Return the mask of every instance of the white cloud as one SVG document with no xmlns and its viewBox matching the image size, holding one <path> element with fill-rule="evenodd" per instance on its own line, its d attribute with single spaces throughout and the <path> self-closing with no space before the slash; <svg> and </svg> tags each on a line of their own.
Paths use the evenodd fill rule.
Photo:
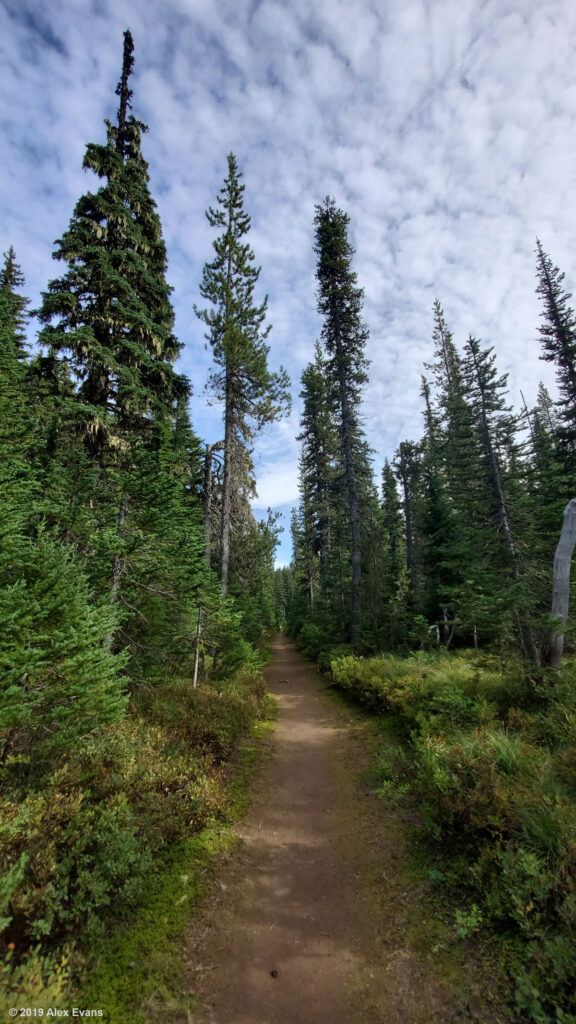
<svg viewBox="0 0 576 1024">
<path fill-rule="evenodd" d="M 573 52 L 576 12 L 560 0 L 458 0 L 390 0 L 383 9 L 369 0 L 296 0 L 238 4 L 230 0 L 122 0 L 110 6 L 89 1 L 6 0 L 0 11 L 1 102 L 4 158 L 0 166 L 0 206 L 5 248 L 14 243 L 25 273 L 33 306 L 58 267 L 49 259 L 53 242 L 65 229 L 79 194 L 98 183 L 80 170 L 85 142 L 105 139 L 103 117 L 115 115 L 123 30 L 129 25 L 135 37 L 134 110 L 151 128 L 143 143 L 166 237 L 179 336 L 186 346 L 181 365 L 194 384 L 193 415 L 197 432 L 212 439 L 220 435 L 219 409 L 208 407 L 202 391 L 211 355 L 204 349 L 203 326 L 193 314 L 203 262 L 211 257 L 211 232 L 203 211 L 214 203 L 224 175 L 226 153 L 233 148 L 245 173 L 246 205 L 253 222 L 251 241 L 261 267 L 261 294 L 269 293 L 271 365 L 285 364 L 291 373 L 296 407 L 300 375 L 321 329 L 314 303 L 313 206 L 329 193 L 349 212 L 359 283 L 365 290 L 372 378 L 366 393 L 366 425 L 379 467 L 404 436 L 417 437 L 421 428 L 420 373 L 432 350 L 432 300 L 438 295 L 458 343 L 471 332 L 495 347 L 503 370 L 509 370 L 513 397 L 535 398 L 539 378 L 553 382 L 553 368 L 539 360 L 533 248 L 537 233 L 576 291 L 576 252 L 573 246 L 576 106 Z M 258 479 L 261 505 L 291 501 L 296 489 L 298 413 L 282 428 L 275 426 L 259 443 Z"/>
</svg>

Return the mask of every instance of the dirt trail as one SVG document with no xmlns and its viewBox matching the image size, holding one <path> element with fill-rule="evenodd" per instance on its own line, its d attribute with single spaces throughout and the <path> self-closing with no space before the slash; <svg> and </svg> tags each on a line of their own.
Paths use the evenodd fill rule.
<svg viewBox="0 0 576 1024">
<path fill-rule="evenodd" d="M 401 881 L 402 842 L 396 835 L 375 839 L 366 807 L 370 802 L 359 781 L 363 752 L 347 720 L 350 716 L 325 694 L 325 681 L 306 663 L 291 642 L 280 636 L 274 644 L 274 659 L 264 673 L 280 708 L 270 750 L 255 782 L 252 808 L 241 826 L 242 848 L 222 869 L 216 895 L 206 913 L 206 920 L 191 940 L 187 956 L 196 992 L 203 1008 L 188 1018 L 199 1024 L 425 1024 L 471 1020 L 466 1003 L 451 997 L 445 984 L 434 976 L 429 961 L 421 961 L 410 949 L 406 937 L 406 898 Z"/>
</svg>

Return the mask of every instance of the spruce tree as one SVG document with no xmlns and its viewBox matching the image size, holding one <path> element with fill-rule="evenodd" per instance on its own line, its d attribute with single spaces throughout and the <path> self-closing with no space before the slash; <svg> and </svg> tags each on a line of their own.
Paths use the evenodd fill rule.
<svg viewBox="0 0 576 1024">
<path fill-rule="evenodd" d="M 201 523 L 187 496 L 186 485 L 175 450 L 182 411 L 189 392 L 188 380 L 175 372 L 174 363 L 181 347 L 173 333 L 174 318 L 166 276 L 166 252 L 159 217 L 149 189 L 148 167 L 140 148 L 146 126 L 132 114 L 133 43 L 130 32 L 125 32 L 121 78 L 115 91 L 120 100 L 114 124 L 107 120 L 107 143 L 87 145 L 83 166 L 101 180 L 100 188 L 81 197 L 53 256 L 68 266 L 64 275 L 50 282 L 38 314 L 45 325 L 39 337 L 47 352 L 37 369 L 54 410 L 50 449 L 46 462 L 46 507 L 61 532 L 85 557 L 90 580 L 96 591 L 118 603 L 123 615 L 122 631 L 108 638 L 111 647 L 129 647 L 133 653 L 132 668 L 142 663 L 141 651 L 148 650 L 152 664 L 165 663 L 173 646 L 173 637 L 190 631 L 173 611 L 181 595 L 188 609 L 198 593 L 197 559 L 203 563 Z M 63 384 L 62 366 L 69 370 L 69 385 Z M 146 644 L 142 644 L 142 625 L 146 625 Z"/>
<path fill-rule="evenodd" d="M 296 439 L 301 442 L 300 479 L 303 504 L 303 519 L 307 556 L 310 606 L 313 607 L 319 588 L 322 596 L 330 604 L 330 577 L 329 564 L 334 545 L 334 527 L 337 514 L 335 498 L 335 480 L 337 457 L 337 439 L 331 411 L 329 384 L 327 378 L 326 361 L 317 343 L 314 361 L 305 368 L 301 376 L 303 407 L 301 422 L 301 432 Z"/>
<path fill-rule="evenodd" d="M 576 314 L 569 304 L 571 294 L 564 289 L 563 283 L 565 275 L 552 262 L 551 258 L 545 253 L 538 239 L 536 251 L 538 283 L 537 292 L 543 300 L 542 324 L 539 329 L 543 347 L 543 360 L 556 363 L 556 374 L 560 397 L 560 420 L 559 435 L 565 444 L 568 463 L 572 469 L 576 463 Z"/>
<path fill-rule="evenodd" d="M 107 143 L 87 145 L 83 165 L 104 182 L 97 192 L 88 192 L 79 199 L 68 229 L 58 244 L 53 257 L 69 265 L 66 273 L 49 284 L 38 314 L 45 326 L 38 338 L 52 356 L 66 357 L 78 384 L 79 411 L 85 443 L 92 457 L 102 462 L 105 448 L 118 452 L 130 437 L 146 430 L 154 413 L 163 406 L 171 409 L 187 390 L 187 383 L 172 367 L 181 347 L 173 335 L 174 317 L 166 278 L 166 252 L 156 205 L 149 192 L 148 166 L 141 152 L 141 138 L 147 127 L 130 113 L 132 92 L 127 86 L 133 67 L 133 42 L 129 30 L 124 35 L 122 75 L 116 91 L 121 99 L 115 124 L 107 120 Z"/>
<path fill-rule="evenodd" d="M 502 550 L 503 556 L 502 570 L 509 574 L 514 584 L 510 602 L 517 624 L 522 653 L 529 673 L 538 666 L 538 654 L 529 618 L 529 599 L 522 572 L 522 562 L 511 520 L 510 486 L 507 487 L 507 475 L 511 485 L 512 475 L 506 472 L 514 453 L 515 421 L 506 403 L 507 375 L 498 376 L 493 348 L 482 349 L 478 340 L 470 336 L 465 346 L 464 374 L 468 384 L 475 424 L 482 447 L 485 471 L 484 475 L 492 497 L 493 518 L 498 529 L 494 533 L 492 551 Z"/>
<path fill-rule="evenodd" d="M 408 578 L 406 566 L 406 549 L 405 526 L 400 497 L 394 472 L 387 458 L 382 473 L 382 515 L 383 547 L 380 571 L 382 578 L 382 609 L 383 613 L 382 638 L 385 648 L 393 649 L 404 636 L 406 625 L 406 603 L 408 584 Z"/>
<path fill-rule="evenodd" d="M 351 604 L 349 629 L 351 642 L 356 645 L 360 638 L 362 562 L 362 482 L 369 474 L 367 452 L 359 414 L 363 386 L 367 383 L 367 361 L 364 350 L 368 337 L 368 331 L 362 317 L 363 290 L 357 286 L 357 275 L 350 269 L 354 251 L 348 238 L 349 216 L 335 206 L 335 201 L 327 196 L 323 205 L 316 205 L 315 224 L 315 253 L 317 258 L 318 310 L 324 320 L 321 334 L 328 356 L 327 367 L 340 447 L 347 504 L 350 536 Z"/>
<path fill-rule="evenodd" d="M 210 303 L 210 308 L 195 311 L 209 329 L 206 336 L 212 347 L 216 367 L 209 377 L 209 388 L 224 407 L 224 435 L 220 546 L 220 576 L 223 596 L 227 594 L 230 556 L 231 515 L 233 492 L 248 484 L 251 473 L 250 454 L 253 440 L 257 432 L 287 411 L 289 405 L 288 378 L 284 370 L 273 374 L 268 367 L 269 348 L 265 343 L 271 327 L 266 325 L 267 297 L 258 305 L 254 298 L 254 290 L 261 271 L 253 265 L 254 253 L 245 239 L 250 229 L 251 219 L 244 209 L 244 188 L 235 156 L 231 152 L 228 156 L 228 173 L 217 199 L 218 207 L 209 208 L 206 215 L 211 226 L 222 230 L 213 243 L 215 255 L 213 261 L 205 264 L 200 289 L 202 297 Z"/>
</svg>

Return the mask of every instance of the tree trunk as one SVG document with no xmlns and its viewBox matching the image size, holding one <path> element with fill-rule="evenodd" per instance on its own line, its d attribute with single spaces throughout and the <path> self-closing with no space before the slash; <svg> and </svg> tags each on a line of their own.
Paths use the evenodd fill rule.
<svg viewBox="0 0 576 1024">
<path fill-rule="evenodd" d="M 193 676 L 193 688 L 197 687 L 198 670 L 199 664 L 201 632 L 201 610 L 199 607 L 198 612 L 197 627 L 195 637 L 195 650 Z"/>
<path fill-rule="evenodd" d="M 206 561 L 209 567 L 211 560 L 211 516 L 212 494 L 212 482 L 213 478 L 212 467 L 212 446 L 207 443 L 205 456 L 204 467 L 203 514 L 204 548 Z"/>
<path fill-rule="evenodd" d="M 115 600 L 119 587 L 120 578 L 122 570 L 122 558 L 117 554 L 114 555 L 113 566 L 111 592 L 112 600 Z M 121 497 L 120 504 L 117 527 L 117 536 L 120 541 L 123 535 L 123 529 L 125 522 L 127 511 L 127 501 L 126 494 L 123 490 Z"/>
<path fill-rule="evenodd" d="M 357 482 L 352 448 L 351 413 L 345 391 L 345 382 L 341 380 L 341 401 L 343 450 L 345 471 L 348 489 L 351 539 L 351 566 L 352 570 L 351 593 L 351 614 L 350 639 L 353 646 L 357 645 L 359 640 L 361 609 L 361 543 L 360 514 Z"/>
<path fill-rule="evenodd" d="M 222 596 L 226 597 L 227 592 L 230 545 L 230 519 L 231 497 L 231 470 L 233 433 L 232 428 L 231 385 L 227 371 L 225 409 L 225 427 L 222 496 L 221 536 L 221 568 L 220 575 Z"/>
<path fill-rule="evenodd" d="M 572 498 L 565 509 L 563 516 L 563 525 L 554 560 L 553 583 L 553 591 L 551 617 L 559 624 L 565 625 L 568 617 L 570 590 L 570 576 L 572 556 L 576 545 L 576 498 Z M 564 641 L 564 633 L 557 633 L 551 638 L 550 665 L 555 668 L 559 668 L 562 660 Z"/>
<path fill-rule="evenodd" d="M 211 445 L 206 442 L 206 450 L 204 464 L 203 499 L 203 526 L 205 549 L 205 560 L 209 567 L 211 563 L 212 521 L 213 471 L 213 462 L 214 452 L 222 449 L 224 442 L 221 441 Z"/>
</svg>

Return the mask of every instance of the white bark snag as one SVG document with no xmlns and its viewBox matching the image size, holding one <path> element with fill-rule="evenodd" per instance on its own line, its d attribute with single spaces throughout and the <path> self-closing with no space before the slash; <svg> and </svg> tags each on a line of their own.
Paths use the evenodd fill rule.
<svg viewBox="0 0 576 1024">
<path fill-rule="evenodd" d="M 562 625 L 566 624 L 568 617 L 570 589 L 570 576 L 572 556 L 576 545 L 576 498 L 573 498 L 565 508 L 563 516 L 563 525 L 554 560 L 553 583 L 553 592 L 551 614 L 552 620 L 559 620 Z M 564 642 L 564 633 L 557 633 L 552 637 L 550 661 L 551 667 L 558 668 L 561 664 Z"/>
</svg>

